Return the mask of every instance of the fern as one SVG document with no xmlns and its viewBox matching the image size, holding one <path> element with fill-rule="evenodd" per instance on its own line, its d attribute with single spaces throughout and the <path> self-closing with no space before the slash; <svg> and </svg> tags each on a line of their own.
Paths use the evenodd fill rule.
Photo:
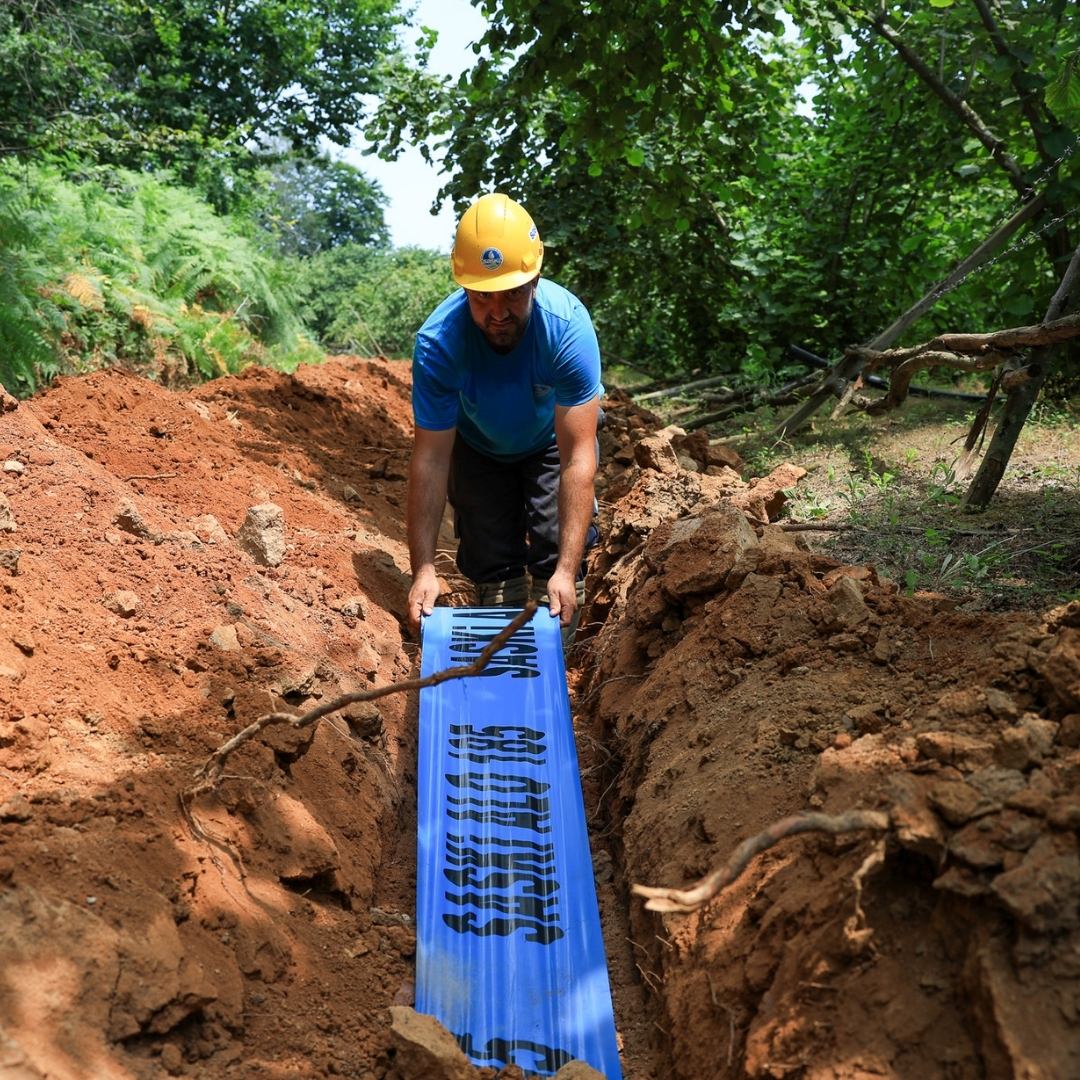
<svg viewBox="0 0 1080 1080">
<path fill-rule="evenodd" d="M 68 294 L 89 310 L 100 311 L 104 310 L 104 304 L 101 291 L 100 279 L 96 280 L 82 273 L 76 272 L 71 272 L 64 277 L 63 287 Z"/>
<path fill-rule="evenodd" d="M 29 394 L 56 372 L 52 333 L 56 329 L 55 308 L 39 295 L 48 278 L 33 259 L 34 223 L 42 201 L 0 177 L 0 383 L 16 394 Z"/>
<path fill-rule="evenodd" d="M 18 173 L 8 164 L 0 167 L 0 377 L 20 393 L 29 393 L 59 370 L 80 370 L 117 363 L 165 380 L 183 376 L 212 377 L 257 362 L 287 367 L 322 355 L 302 334 L 285 269 L 195 195 L 160 178 L 111 169 L 82 174 L 77 182 L 46 168 L 27 166 Z"/>
</svg>

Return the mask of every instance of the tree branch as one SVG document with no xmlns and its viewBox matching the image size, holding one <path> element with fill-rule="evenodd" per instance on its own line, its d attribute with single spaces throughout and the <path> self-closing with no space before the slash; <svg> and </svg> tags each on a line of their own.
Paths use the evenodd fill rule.
<svg viewBox="0 0 1080 1080">
<path fill-rule="evenodd" d="M 786 837 L 808 832 L 822 832 L 835 835 L 864 830 L 883 831 L 890 829 L 889 813 L 881 811 L 855 810 L 840 815 L 806 812 L 783 819 L 739 845 L 724 865 L 685 890 L 632 884 L 632 892 L 646 898 L 646 908 L 654 911 L 687 913 L 698 909 L 741 876 L 753 858 Z"/>
<path fill-rule="evenodd" d="M 872 29 L 893 46 L 904 61 L 945 104 L 974 134 L 1008 176 L 1012 185 L 1022 197 L 1028 197 L 1030 190 L 1017 163 L 1007 151 L 1003 140 L 993 134 L 969 104 L 950 90 L 887 22 L 883 12 L 879 12 L 870 22 Z"/>
<path fill-rule="evenodd" d="M 889 390 L 885 397 L 877 400 L 856 399 L 857 406 L 872 414 L 879 414 L 897 407 L 906 399 L 913 376 L 919 371 L 935 366 L 949 367 L 968 372 L 987 371 L 1010 361 L 1016 351 L 1031 347 L 1045 347 L 1080 336 L 1080 314 L 1072 314 L 1043 324 L 1006 329 L 986 334 L 945 334 L 912 348 L 878 351 L 865 347 L 851 347 L 844 354 L 858 359 L 862 372 L 868 373 L 891 366 Z M 1036 376 L 1039 364 L 1033 372 L 1028 365 L 1023 376 L 1010 379 L 1010 391 Z"/>
<path fill-rule="evenodd" d="M 394 693 L 409 692 L 436 685 L 449 680 L 478 674 L 507 642 L 513 634 L 528 622 L 537 608 L 537 602 L 530 600 L 519 614 L 487 645 L 472 663 L 443 669 L 426 677 L 406 680 L 369 690 L 346 694 L 303 714 L 271 713 L 261 716 L 221 745 L 195 773 L 198 783 L 182 794 L 180 802 L 188 804 L 198 796 L 213 789 L 220 778 L 225 762 L 234 751 L 269 727 L 284 724 L 296 729 L 305 728 L 326 716 L 351 704 L 372 700 Z"/>
</svg>

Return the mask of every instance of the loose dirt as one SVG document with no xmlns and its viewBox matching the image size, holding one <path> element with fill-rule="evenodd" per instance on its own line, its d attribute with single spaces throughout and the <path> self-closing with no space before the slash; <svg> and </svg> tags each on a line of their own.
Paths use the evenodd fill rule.
<svg viewBox="0 0 1080 1080">
<path fill-rule="evenodd" d="M 415 675 L 417 650 L 404 628 L 408 567 L 402 515 L 410 429 L 406 363 L 341 359 L 288 376 L 257 370 L 181 394 L 115 371 L 67 380 L 0 416 L 0 657 L 0 1076 L 19 1078 L 269 1077 L 494 1077 L 455 1058 L 438 1031 L 413 1014 L 416 701 L 394 694 L 298 732 L 275 727 L 233 754 L 218 791 L 193 803 L 194 832 L 178 802 L 211 752 L 255 718 Z M 964 614 L 942 596 L 903 597 L 871 567 L 838 565 L 769 524 L 802 470 L 789 464 L 757 483 L 742 480 L 739 460 L 701 436 L 682 437 L 614 393 L 602 437 L 604 542 L 595 554 L 580 640 L 570 654 L 574 707 L 625 1074 L 631 1080 L 702 1077 L 1064 1077 L 1080 1075 L 1080 604 L 1043 614 Z M 842 813 L 855 807 L 887 812 L 887 833 L 783 839 L 695 914 L 654 914 L 628 891 L 631 882 L 682 887 L 720 864 L 744 838 L 797 810 Z M 461 584 L 447 574 L 447 601 L 462 601 Z"/>
</svg>

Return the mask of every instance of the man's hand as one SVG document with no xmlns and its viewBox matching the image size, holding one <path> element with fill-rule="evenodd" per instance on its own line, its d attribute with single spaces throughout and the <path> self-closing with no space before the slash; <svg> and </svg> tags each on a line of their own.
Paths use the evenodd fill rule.
<svg viewBox="0 0 1080 1080">
<path fill-rule="evenodd" d="M 440 592 L 438 578 L 433 566 L 425 565 L 415 575 L 408 596 L 408 624 L 413 634 L 419 635 L 421 615 L 430 615 Z"/>
<path fill-rule="evenodd" d="M 569 625 L 574 615 L 577 605 L 576 583 L 573 574 L 557 569 L 547 581 L 550 616 L 559 616 L 561 626 L 565 627 Z"/>
</svg>

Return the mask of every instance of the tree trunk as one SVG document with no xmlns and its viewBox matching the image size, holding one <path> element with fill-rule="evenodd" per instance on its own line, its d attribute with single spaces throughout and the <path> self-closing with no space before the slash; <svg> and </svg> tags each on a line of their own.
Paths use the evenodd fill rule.
<svg viewBox="0 0 1080 1080">
<path fill-rule="evenodd" d="M 1032 352 L 1030 364 L 1039 371 L 1007 396 L 999 422 L 986 453 L 963 501 L 966 508 L 981 509 L 989 504 L 1002 478 L 1018 438 L 1048 373 L 1055 367 L 1055 347 L 1038 348 Z M 1050 303 L 1045 321 L 1053 321 L 1071 312 L 1080 298 L 1080 245 L 1075 250 L 1061 282 Z"/>
</svg>

